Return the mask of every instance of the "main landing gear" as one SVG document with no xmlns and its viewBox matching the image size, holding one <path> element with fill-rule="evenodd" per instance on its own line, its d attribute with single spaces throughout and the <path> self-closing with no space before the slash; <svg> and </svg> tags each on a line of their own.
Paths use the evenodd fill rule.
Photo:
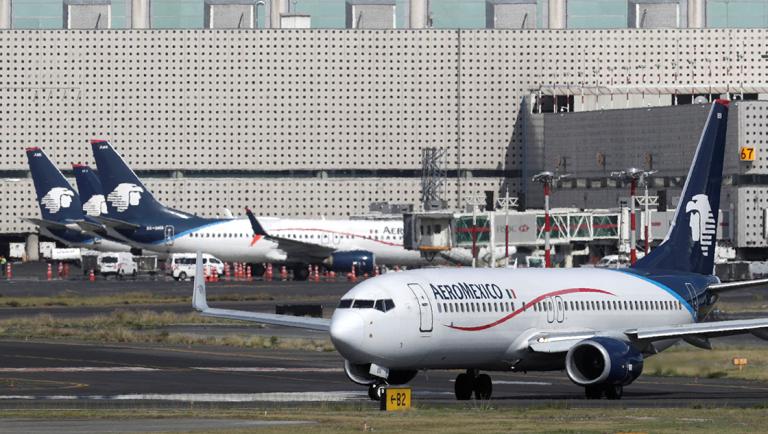
<svg viewBox="0 0 768 434">
<path fill-rule="evenodd" d="M 377 382 L 370 385 L 369 384 L 368 395 L 370 399 L 376 401 L 380 401 L 383 397 L 386 385 L 386 383 L 382 382 Z"/>
<path fill-rule="evenodd" d="M 455 395 L 457 400 L 470 400 L 474 392 L 475 399 L 482 400 L 487 400 L 491 398 L 492 392 L 492 381 L 489 375 L 485 374 L 479 374 L 477 370 L 470 369 L 465 373 L 459 374 L 455 381 Z"/>
<path fill-rule="evenodd" d="M 585 395 L 587 399 L 600 399 L 604 396 L 610 400 L 617 400 L 622 398 L 623 392 L 623 385 L 594 385 L 592 386 L 585 386 Z"/>
</svg>

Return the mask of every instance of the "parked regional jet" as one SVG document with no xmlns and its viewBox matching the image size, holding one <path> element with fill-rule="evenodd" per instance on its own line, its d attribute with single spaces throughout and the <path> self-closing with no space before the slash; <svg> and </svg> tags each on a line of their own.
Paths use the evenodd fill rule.
<svg viewBox="0 0 768 434">
<path fill-rule="evenodd" d="M 92 146 L 106 200 L 107 216 L 94 217 L 127 240 L 135 247 L 163 253 L 182 253 L 200 250 L 226 261 L 239 261 L 259 264 L 265 262 L 290 264 L 297 279 L 305 279 L 307 275 L 307 264 L 323 264 L 337 271 L 349 271 L 355 262 L 359 271 L 371 273 L 374 264 L 411 266 L 429 264 L 416 252 L 403 249 L 403 219 L 383 220 L 328 220 L 261 218 L 262 224 L 271 235 L 279 234 L 281 238 L 264 236 L 254 232 L 248 219 L 207 219 L 166 207 L 157 200 L 107 141 L 93 139 Z"/>
<path fill-rule="evenodd" d="M 644 359 L 666 349 L 681 339 L 697 347 L 710 348 L 709 337 L 750 333 L 768 340 L 768 318 L 704 322 L 722 291 L 768 284 L 768 280 L 722 283 L 712 274 L 729 101 L 718 100 L 712 105 L 671 227 L 662 244 L 629 269 L 424 269 L 384 275 L 361 282 L 342 297 L 331 319 L 305 318 L 210 308 L 205 299 L 205 282 L 195 281 L 193 305 L 202 315 L 328 331 L 336 349 L 345 358 L 345 371 L 352 382 L 368 386 L 371 399 L 380 399 L 383 385 L 407 383 L 422 369 L 462 369 L 455 382 L 456 399 L 491 398 L 492 379 L 479 371 L 530 371 L 565 370 L 572 382 L 584 387 L 587 399 L 620 399 L 624 386 L 631 384 L 642 372 Z"/>
<path fill-rule="evenodd" d="M 80 224 L 89 221 L 89 203 L 82 204 L 79 196 L 41 148 L 37 147 L 31 147 L 26 149 L 29 165 L 39 204 L 42 218 L 24 218 L 28 221 L 38 226 L 41 234 L 58 241 L 71 247 L 82 247 L 102 251 L 128 251 L 129 247 L 124 244 L 90 233 L 82 229 Z"/>
</svg>

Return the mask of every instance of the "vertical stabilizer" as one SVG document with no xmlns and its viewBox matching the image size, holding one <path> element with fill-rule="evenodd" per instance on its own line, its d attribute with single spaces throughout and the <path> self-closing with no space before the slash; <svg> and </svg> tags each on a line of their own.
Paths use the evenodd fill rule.
<svg viewBox="0 0 768 434">
<path fill-rule="evenodd" d="M 716 100 L 712 105 L 691 166 L 670 228 L 663 242 L 648 255 L 637 262 L 633 267 L 638 269 L 661 270 L 688 272 L 710 275 L 713 271 L 720 203 L 720 198 L 729 101 L 725 100 Z"/>
<path fill-rule="evenodd" d="M 83 206 L 82 207 L 84 214 L 93 217 L 107 215 L 107 209 L 106 200 L 102 190 L 101 184 L 97 176 L 89 166 L 80 164 L 73 164 L 73 170 Z"/>
<path fill-rule="evenodd" d="M 37 147 L 31 147 L 26 149 L 30 169 L 37 196 L 37 201 L 40 207 L 42 219 L 57 222 L 72 221 L 82 219 L 82 206 L 79 196 L 41 148 Z"/>
</svg>

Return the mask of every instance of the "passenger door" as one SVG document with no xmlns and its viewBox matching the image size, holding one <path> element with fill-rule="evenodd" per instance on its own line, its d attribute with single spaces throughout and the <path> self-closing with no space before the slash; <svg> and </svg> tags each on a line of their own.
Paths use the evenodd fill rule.
<svg viewBox="0 0 768 434">
<path fill-rule="evenodd" d="M 165 243 L 166 246 L 172 246 L 174 242 L 174 237 L 175 233 L 174 226 L 170 225 L 166 225 L 164 229 L 164 233 Z"/>
<path fill-rule="evenodd" d="M 416 283 L 407 285 L 415 297 L 419 308 L 420 318 L 420 332 L 431 332 L 433 329 L 433 313 L 431 303 L 425 291 L 422 286 Z"/>
</svg>

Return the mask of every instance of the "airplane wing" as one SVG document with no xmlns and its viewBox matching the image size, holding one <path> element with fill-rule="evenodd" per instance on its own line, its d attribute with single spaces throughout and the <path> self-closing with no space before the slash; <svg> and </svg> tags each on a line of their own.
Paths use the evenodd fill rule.
<svg viewBox="0 0 768 434">
<path fill-rule="evenodd" d="M 137 224 L 121 220 L 100 216 L 92 216 L 91 218 L 106 226 L 111 227 L 117 229 L 139 229 L 141 226 Z"/>
<path fill-rule="evenodd" d="M 728 291 L 745 289 L 759 287 L 768 287 L 768 279 L 758 279 L 754 280 L 740 281 L 721 283 L 708 285 L 708 289 L 716 293 L 726 292 Z"/>
<path fill-rule="evenodd" d="M 305 242 L 298 240 L 268 234 L 258 220 L 253 214 L 249 208 L 246 208 L 246 212 L 252 227 L 255 234 L 271 240 L 278 244 L 278 248 L 284 251 L 290 258 L 307 258 L 313 260 L 322 260 L 334 253 L 336 249 L 324 246 L 318 244 Z"/>
<path fill-rule="evenodd" d="M 528 341 L 528 346 L 531 351 L 545 353 L 555 353 L 566 352 L 574 345 L 582 340 L 596 336 L 610 336 L 619 337 L 624 336 L 633 342 L 645 344 L 660 340 L 683 339 L 695 346 L 708 345 L 709 338 L 743 334 L 752 334 L 762 339 L 768 339 L 768 318 L 759 318 L 758 319 L 732 320 L 686 324 L 632 329 L 621 331 L 597 331 L 591 330 L 560 332 L 542 332 L 534 335 Z"/>
<path fill-rule="evenodd" d="M 202 252 L 197 252 L 196 268 L 192 303 L 195 310 L 199 311 L 202 315 L 212 317 L 247 321 L 265 324 L 285 326 L 326 332 L 330 330 L 330 320 L 325 318 L 302 317 L 294 316 L 252 312 L 237 310 L 210 308 L 207 303 L 202 256 Z"/>
</svg>

